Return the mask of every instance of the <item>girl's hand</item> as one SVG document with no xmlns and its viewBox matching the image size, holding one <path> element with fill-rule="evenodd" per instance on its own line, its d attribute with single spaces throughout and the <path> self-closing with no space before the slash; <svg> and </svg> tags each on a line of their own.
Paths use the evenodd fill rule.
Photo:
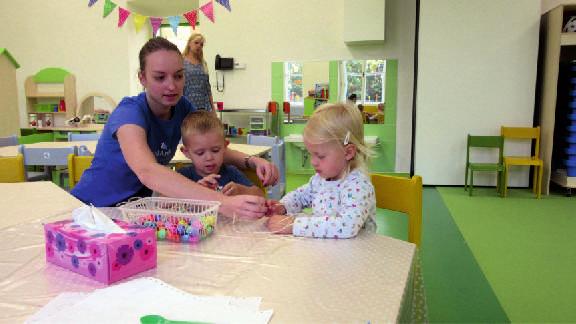
<svg viewBox="0 0 576 324">
<path fill-rule="evenodd" d="M 288 212 L 287 211 L 283 204 L 282 205 L 279 201 L 273 200 L 268 200 L 267 199 L 266 204 L 267 209 L 266 216 L 277 215 L 284 215 Z"/>
<path fill-rule="evenodd" d="M 220 175 L 216 174 L 211 174 L 207 176 L 198 181 L 197 183 L 205 187 L 215 190 L 218 188 L 218 181 L 217 181 L 220 177 Z"/>
<path fill-rule="evenodd" d="M 278 168 L 272 163 L 262 158 L 258 157 L 251 157 L 249 160 L 249 165 L 250 163 L 253 165 L 257 175 L 262 182 L 264 186 L 268 186 L 273 185 L 278 181 L 279 173 Z"/>
<path fill-rule="evenodd" d="M 272 233 L 277 234 L 292 234 L 294 220 L 294 216 L 286 215 L 273 215 L 269 217 L 267 223 L 267 227 Z"/>
<path fill-rule="evenodd" d="M 255 219 L 263 217 L 265 214 L 267 209 L 265 205 L 265 200 L 263 197 L 248 195 L 238 195 L 236 196 L 225 196 L 220 205 L 219 212 L 223 215 L 231 218 L 236 216 L 237 217 L 247 219 Z"/>
</svg>

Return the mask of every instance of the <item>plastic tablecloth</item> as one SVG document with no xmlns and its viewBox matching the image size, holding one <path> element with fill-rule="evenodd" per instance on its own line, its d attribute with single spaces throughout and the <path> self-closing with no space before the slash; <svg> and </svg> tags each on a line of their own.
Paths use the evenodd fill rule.
<svg viewBox="0 0 576 324">
<path fill-rule="evenodd" d="M 317 323 L 332 322 L 361 323 L 400 322 L 411 321 L 415 286 L 413 277 L 417 262 L 415 245 L 388 237 L 365 231 L 354 239 L 342 240 L 299 238 L 266 233 L 263 221 L 235 221 L 221 217 L 213 235 L 198 244 L 158 242 L 158 265 L 156 269 L 143 272 L 134 277 L 153 276 L 190 293 L 198 295 L 223 295 L 240 297 L 261 296 L 262 302 L 261 309 L 274 309 L 273 323 Z M 60 293 L 68 291 L 88 292 L 105 286 L 86 277 L 45 262 L 44 241 L 42 223 L 68 218 L 72 209 L 81 205 L 75 198 L 51 183 L 27 183 L 23 184 L 0 184 L 0 205 L 4 215 L 0 223 L 0 322 L 22 322 Z M 120 215 L 117 210 L 107 208 L 105 212 L 112 216 Z M 32 199 L 38 195 L 45 195 L 40 199 Z"/>
</svg>

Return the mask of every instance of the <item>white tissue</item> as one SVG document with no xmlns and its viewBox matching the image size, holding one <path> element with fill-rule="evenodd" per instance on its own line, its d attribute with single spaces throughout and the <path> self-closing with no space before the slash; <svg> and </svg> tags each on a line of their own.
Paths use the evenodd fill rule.
<svg viewBox="0 0 576 324">
<path fill-rule="evenodd" d="M 74 223 L 86 229 L 106 233 L 126 233 L 126 231 L 120 227 L 115 223 L 106 215 L 93 206 L 84 205 L 84 206 L 77 208 L 72 212 Z"/>
</svg>

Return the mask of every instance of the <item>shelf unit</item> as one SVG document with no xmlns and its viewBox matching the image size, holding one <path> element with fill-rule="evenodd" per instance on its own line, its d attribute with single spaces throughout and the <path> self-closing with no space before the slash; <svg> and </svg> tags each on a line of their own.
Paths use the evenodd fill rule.
<svg viewBox="0 0 576 324">
<path fill-rule="evenodd" d="M 237 130 L 241 127 L 244 131 L 241 135 L 245 135 L 249 132 L 258 135 L 267 135 L 271 133 L 270 129 L 272 116 L 267 109 L 225 109 L 221 110 L 218 110 L 221 121 L 230 128 L 232 126 Z M 229 130 L 227 130 L 227 135 L 233 137 L 243 137 L 237 135 L 233 136 Z"/>
<path fill-rule="evenodd" d="M 64 126 L 66 120 L 75 116 L 77 103 L 76 94 L 76 85 L 75 76 L 66 70 L 59 68 L 45 68 L 34 75 L 27 78 L 25 84 L 26 107 L 29 120 L 35 115 L 37 120 L 41 122 L 42 126 L 49 126 L 43 123 L 50 118 L 52 126 Z"/>
<path fill-rule="evenodd" d="M 568 33 L 562 32 L 563 25 L 572 17 L 576 15 L 576 4 L 567 4 L 558 6 L 546 13 L 541 20 L 541 47 L 540 51 L 541 61 L 539 69 L 539 76 L 540 82 L 538 90 L 540 99 L 539 104 L 539 122 L 541 129 L 541 157 L 544 163 L 542 183 L 542 194 L 548 194 L 551 180 L 569 190 L 574 187 L 576 181 L 575 177 L 568 177 L 565 172 L 559 166 L 558 160 L 559 156 L 558 147 L 565 139 L 557 136 L 564 121 L 561 111 L 567 103 L 565 99 L 565 89 L 560 89 L 559 77 L 563 74 L 560 68 L 566 63 L 576 59 L 576 33 Z"/>
</svg>

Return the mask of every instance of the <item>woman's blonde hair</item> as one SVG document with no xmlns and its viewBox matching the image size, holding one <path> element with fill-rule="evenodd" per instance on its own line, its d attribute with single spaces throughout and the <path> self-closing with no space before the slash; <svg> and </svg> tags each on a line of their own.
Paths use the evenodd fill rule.
<svg viewBox="0 0 576 324">
<path fill-rule="evenodd" d="M 372 150 L 364 143 L 364 135 L 363 118 L 359 110 L 353 106 L 341 103 L 328 103 L 322 105 L 317 108 L 305 126 L 303 135 L 306 140 L 315 144 L 321 144 L 331 142 L 339 143 L 343 147 L 348 144 L 354 144 L 356 148 L 356 154 L 349 164 L 349 171 L 359 169 L 366 173 L 368 168 L 367 164 L 369 159 L 373 154 Z"/>
<path fill-rule="evenodd" d="M 201 33 L 197 31 L 193 31 L 190 36 L 186 44 L 186 46 L 183 52 L 183 56 L 184 58 L 189 57 L 190 53 L 190 43 L 196 39 L 199 38 L 204 42 L 206 42 L 206 38 Z M 199 60 L 202 64 L 204 72 L 208 73 L 208 66 L 203 56 L 203 50 L 202 52 L 198 58 Z"/>
</svg>

